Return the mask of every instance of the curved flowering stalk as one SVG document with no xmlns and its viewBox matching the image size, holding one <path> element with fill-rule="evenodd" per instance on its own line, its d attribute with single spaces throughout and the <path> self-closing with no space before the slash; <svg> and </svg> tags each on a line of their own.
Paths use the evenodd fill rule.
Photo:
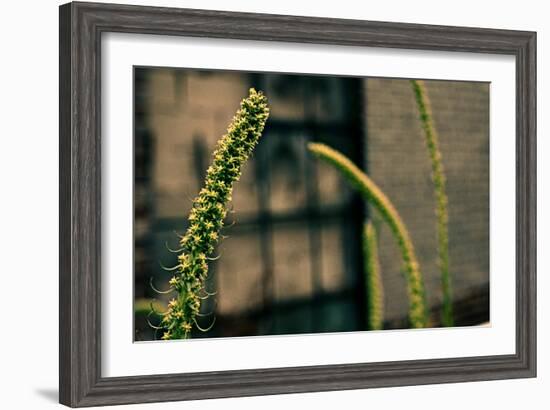
<svg viewBox="0 0 550 410">
<path fill-rule="evenodd" d="M 219 141 L 213 155 L 213 161 L 207 171 L 204 186 L 195 199 L 189 217 L 189 226 L 180 241 L 181 252 L 178 256 L 178 264 L 175 268 L 176 273 L 170 280 L 170 285 L 178 295 L 170 301 L 162 319 L 161 325 L 164 331 L 163 340 L 188 338 L 194 326 L 202 330 L 195 319 L 199 314 L 201 302 L 205 297 L 204 283 L 207 277 L 208 267 L 207 261 L 212 253 L 220 235 L 220 230 L 227 212 L 226 205 L 231 199 L 233 184 L 241 176 L 241 169 L 257 144 L 265 125 L 269 112 L 265 95 L 250 88 L 248 97 L 243 100 L 226 133 Z"/>
<path fill-rule="evenodd" d="M 307 148 L 317 156 L 335 167 L 362 195 L 368 201 L 379 211 L 382 217 L 389 226 L 398 244 L 405 267 L 408 286 L 409 306 L 409 317 L 411 328 L 421 328 L 427 326 L 427 320 L 425 306 L 424 286 L 422 277 L 409 233 L 395 207 L 378 186 L 348 158 L 339 152 L 323 144 L 317 143 L 310 143 Z"/>
<path fill-rule="evenodd" d="M 383 328 L 384 312 L 384 303 L 383 286 L 381 278 L 378 250 L 378 243 L 376 231 L 372 222 L 370 221 L 364 225 L 363 240 L 363 249 L 367 290 L 367 307 L 369 330 L 380 330 Z"/>
<path fill-rule="evenodd" d="M 434 186 L 434 193 L 436 201 L 437 230 L 439 266 L 441 271 L 441 285 L 443 296 L 442 324 L 448 327 L 453 325 L 452 290 L 449 268 L 448 229 L 448 212 L 447 208 L 448 200 L 446 193 L 444 172 L 439 144 L 438 136 L 432 120 L 431 106 L 424 82 L 420 80 L 411 80 L 411 84 L 413 89 L 425 138 L 426 144 L 431 161 L 432 173 L 432 179 Z"/>
</svg>

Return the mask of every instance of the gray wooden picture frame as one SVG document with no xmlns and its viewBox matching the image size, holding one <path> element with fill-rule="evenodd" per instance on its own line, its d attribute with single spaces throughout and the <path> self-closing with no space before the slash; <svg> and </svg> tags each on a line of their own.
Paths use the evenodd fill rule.
<svg viewBox="0 0 550 410">
<path fill-rule="evenodd" d="M 60 300 L 60 381 L 60 403 L 73 407 L 322 391 L 532 377 L 536 374 L 536 33 L 532 32 L 319 18 L 89 3 L 71 3 L 60 6 L 60 272 L 59 280 Z M 501 54 L 514 55 L 516 60 L 516 260 L 516 354 L 475 357 L 245 370 L 106 378 L 101 376 L 100 296 L 101 292 L 101 103 L 100 93 L 101 35 L 107 32 L 118 32 L 342 45 Z"/>
</svg>

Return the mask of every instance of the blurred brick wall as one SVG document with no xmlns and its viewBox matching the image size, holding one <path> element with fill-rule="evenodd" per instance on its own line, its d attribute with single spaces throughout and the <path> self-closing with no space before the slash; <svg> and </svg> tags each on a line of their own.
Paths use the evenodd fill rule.
<svg viewBox="0 0 550 410">
<path fill-rule="evenodd" d="M 447 180 L 447 191 L 449 199 L 449 231 L 450 265 L 457 311 L 459 322 L 468 323 L 468 316 L 485 315 L 483 307 L 488 304 L 489 260 L 489 83 L 429 81 L 425 83 L 432 103 L 435 125 L 439 134 L 440 144 Z M 368 172 L 392 200 L 410 231 L 425 280 L 429 306 L 436 309 L 441 304 L 440 276 L 437 264 L 435 206 L 430 164 L 411 87 L 408 81 L 389 79 L 369 79 L 365 84 L 367 104 L 367 160 Z M 405 283 L 402 273 L 400 255 L 389 230 L 381 223 L 379 248 L 386 299 L 386 319 L 397 326 L 407 312 L 407 297 Z"/>
</svg>

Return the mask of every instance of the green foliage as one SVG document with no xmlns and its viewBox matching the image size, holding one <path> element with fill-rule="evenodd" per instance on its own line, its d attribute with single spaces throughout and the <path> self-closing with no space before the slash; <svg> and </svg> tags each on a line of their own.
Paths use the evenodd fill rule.
<svg viewBox="0 0 550 410">
<path fill-rule="evenodd" d="M 383 285 L 381 279 L 378 251 L 378 243 L 376 230 L 370 220 L 364 225 L 363 240 L 363 251 L 365 268 L 364 272 L 366 276 L 367 300 L 367 309 L 369 328 L 371 330 L 380 330 L 383 328 L 384 312 L 384 306 Z"/>
<path fill-rule="evenodd" d="M 194 201 L 189 217 L 189 227 L 180 242 L 181 252 L 178 256 L 178 265 L 174 268 L 176 273 L 169 282 L 172 289 L 176 291 L 177 296 L 170 301 L 162 319 L 161 326 L 164 331 L 163 340 L 189 338 L 193 325 L 202 330 L 197 323 L 196 318 L 199 313 L 202 300 L 208 297 L 203 285 L 208 273 L 208 260 L 214 249 L 227 212 L 226 205 L 231 199 L 233 183 L 239 180 L 241 169 L 257 144 L 265 125 L 269 112 L 265 95 L 250 88 L 249 96 L 243 100 L 226 133 L 219 141 L 213 156 L 213 161 L 206 173 L 205 184 Z"/>
<path fill-rule="evenodd" d="M 150 315 L 152 310 L 154 314 L 160 315 L 164 308 L 161 302 L 155 300 L 151 300 L 143 298 L 136 300 L 134 304 L 134 312 L 136 315 L 145 316 L 143 317 Z"/>
<path fill-rule="evenodd" d="M 426 144 L 431 162 L 432 174 L 436 204 L 438 251 L 439 266 L 441 271 L 441 284 L 443 296 L 443 301 L 442 324 L 445 326 L 453 326 L 452 293 L 451 279 L 449 269 L 448 230 L 448 212 L 447 207 L 448 201 L 445 188 L 446 184 L 441 153 L 439 147 L 439 139 L 433 122 L 430 102 L 424 82 L 419 80 L 411 80 L 411 84 L 413 89 L 418 109 Z"/>
<path fill-rule="evenodd" d="M 317 143 L 310 143 L 307 148 L 317 156 L 335 167 L 363 196 L 367 200 L 379 211 L 383 219 L 389 226 L 396 240 L 401 253 L 404 264 L 408 286 L 409 306 L 409 317 L 411 328 L 421 328 L 427 326 L 427 319 L 425 307 L 424 285 L 422 277 L 409 233 L 395 207 L 378 186 L 349 159 L 337 151 L 323 144 Z"/>
</svg>

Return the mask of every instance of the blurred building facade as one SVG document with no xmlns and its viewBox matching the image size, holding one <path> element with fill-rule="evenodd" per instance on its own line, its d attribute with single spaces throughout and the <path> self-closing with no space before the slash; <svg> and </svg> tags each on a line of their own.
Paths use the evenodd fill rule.
<svg viewBox="0 0 550 410">
<path fill-rule="evenodd" d="M 263 137 L 234 191 L 231 211 L 218 250 L 219 259 L 211 263 L 207 290 L 217 293 L 203 304 L 205 327 L 216 316 L 216 326 L 208 333 L 197 333 L 196 337 L 301 333 L 364 330 L 367 326 L 361 231 L 365 218 L 377 218 L 332 168 L 310 157 L 305 147 L 308 141 L 322 141 L 345 153 L 366 170 L 391 198 L 411 231 L 425 280 L 434 325 L 438 324 L 441 299 L 437 263 L 434 205 L 429 163 L 409 82 L 397 80 L 151 68 L 135 68 L 135 253 L 135 297 L 140 301 L 166 298 L 155 293 L 150 284 L 163 289 L 171 275 L 159 266 L 173 266 L 177 257 L 168 249 L 177 247 L 177 233 L 185 232 L 190 204 L 200 188 L 216 143 L 226 129 L 240 102 L 251 86 L 266 92 L 271 112 Z M 488 84 L 432 81 L 427 84 L 433 105 L 448 180 L 451 263 L 458 324 L 473 324 L 488 320 L 489 282 L 489 142 L 488 123 L 489 93 Z M 386 328 L 406 327 L 407 300 L 399 253 L 389 231 L 379 223 L 381 264 L 386 298 Z M 140 314 L 136 314 L 136 341 L 154 337 Z"/>
<path fill-rule="evenodd" d="M 449 219 L 449 245 L 450 271 L 452 276 L 456 324 L 468 325 L 489 321 L 489 87 L 488 83 L 438 81 L 427 81 L 426 85 L 431 101 L 435 125 L 438 131 L 447 184 Z M 369 103 L 367 108 L 368 130 L 368 154 L 366 158 L 369 173 L 392 200 L 409 228 L 424 277 L 429 305 L 432 309 L 432 322 L 437 324 L 442 298 L 437 258 L 435 206 L 430 164 L 420 125 L 413 95 L 408 81 L 389 79 L 368 79 L 364 85 Z M 402 316 L 407 307 L 407 296 L 399 270 L 400 261 L 387 226 L 380 225 L 379 249 L 384 283 L 391 298 L 388 302 L 386 317 L 392 326 L 401 327 L 404 322 Z"/>
</svg>

